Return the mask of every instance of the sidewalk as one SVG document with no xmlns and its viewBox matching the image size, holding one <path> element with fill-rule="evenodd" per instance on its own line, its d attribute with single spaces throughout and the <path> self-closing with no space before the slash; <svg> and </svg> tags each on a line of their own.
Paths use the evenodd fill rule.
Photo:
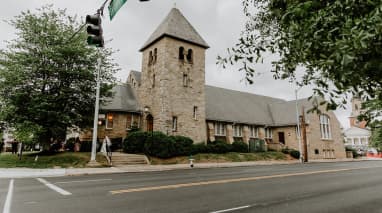
<svg viewBox="0 0 382 213">
<path fill-rule="evenodd" d="M 102 168 L 78 168 L 56 169 L 40 169 L 18 168 L 0 168 L 0 178 L 24 178 L 43 177 L 66 176 L 86 175 L 97 174 L 127 173 L 146 172 L 162 171 L 177 170 L 188 169 L 192 169 L 189 164 L 174 164 L 170 165 L 136 165 L 116 167 Z M 194 164 L 194 168 L 213 168 L 236 167 L 252 166 L 265 165 L 284 165 L 297 164 L 300 162 L 297 160 L 291 160 L 289 161 L 263 161 L 243 162 L 221 163 L 198 163 Z M 308 163 L 337 162 L 356 162 L 368 160 L 382 160 L 380 159 L 365 159 L 346 159 L 324 160 L 312 160 Z"/>
</svg>

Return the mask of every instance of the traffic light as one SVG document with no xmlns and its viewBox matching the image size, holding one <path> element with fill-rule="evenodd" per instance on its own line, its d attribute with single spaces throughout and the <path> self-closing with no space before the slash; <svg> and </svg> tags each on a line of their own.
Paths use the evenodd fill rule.
<svg viewBox="0 0 382 213">
<path fill-rule="evenodd" d="M 94 15 L 87 15 L 86 17 L 87 31 L 88 35 L 87 42 L 89 45 L 94 45 L 97 47 L 104 47 L 103 31 L 102 29 L 101 22 L 101 18 L 100 14 L 96 14 Z"/>
</svg>

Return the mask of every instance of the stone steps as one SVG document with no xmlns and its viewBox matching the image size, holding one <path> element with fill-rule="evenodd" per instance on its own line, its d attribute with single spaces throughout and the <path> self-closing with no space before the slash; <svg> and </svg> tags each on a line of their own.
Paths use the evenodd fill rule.
<svg viewBox="0 0 382 213">
<path fill-rule="evenodd" d="M 117 152 L 113 152 L 112 155 L 112 162 L 113 166 L 117 166 L 134 165 L 145 165 L 149 164 L 149 163 L 145 155 L 129 154 Z"/>
</svg>

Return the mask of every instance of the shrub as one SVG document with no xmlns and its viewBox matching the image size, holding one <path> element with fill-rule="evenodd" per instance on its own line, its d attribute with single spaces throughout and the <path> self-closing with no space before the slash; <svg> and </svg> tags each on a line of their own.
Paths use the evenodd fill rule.
<svg viewBox="0 0 382 213">
<path fill-rule="evenodd" d="M 356 150 L 356 149 L 353 148 L 348 146 L 345 146 L 345 150 L 348 151 L 352 151 L 353 157 L 354 158 L 356 158 L 360 156 Z"/>
<path fill-rule="evenodd" d="M 167 158 L 175 156 L 176 152 L 175 151 L 175 141 L 170 137 L 169 137 L 161 132 L 153 132 L 153 134 L 147 137 L 144 144 L 144 152 L 150 156 L 152 156 L 162 158 Z"/>
<path fill-rule="evenodd" d="M 232 145 L 222 141 L 216 141 L 207 144 L 207 152 L 210 153 L 214 153 L 221 154 L 230 152 L 232 149 Z"/>
<path fill-rule="evenodd" d="M 248 147 L 248 145 L 246 143 L 242 142 L 235 142 L 233 143 L 232 144 L 232 151 L 235 152 L 243 153 L 247 153 L 249 152 Z"/>
<path fill-rule="evenodd" d="M 290 154 L 290 152 L 291 150 L 287 148 L 284 148 L 280 151 L 285 154 Z"/>
<path fill-rule="evenodd" d="M 120 138 L 113 138 L 109 139 L 111 140 L 111 151 L 115 151 L 119 149 L 122 149 L 122 137 L 118 137 Z"/>
<path fill-rule="evenodd" d="M 136 132 L 132 132 L 128 134 L 128 135 L 123 142 L 123 151 L 127 153 L 143 153 L 144 151 L 144 144 L 148 135 L 148 133 L 147 132 L 137 131 Z"/>
<path fill-rule="evenodd" d="M 51 144 L 49 150 L 51 152 L 58 152 L 61 148 L 62 146 L 60 142 L 55 142 Z"/>
<path fill-rule="evenodd" d="M 74 150 L 74 149 L 76 138 L 69 138 L 66 142 L 64 147 L 65 149 L 65 150 L 73 152 Z"/>
<path fill-rule="evenodd" d="M 175 153 L 173 153 L 177 156 L 186 156 L 192 154 L 193 144 L 193 140 L 190 138 L 183 136 L 170 136 L 170 138 L 174 140 L 175 144 L 174 145 L 174 149 Z"/>
<path fill-rule="evenodd" d="M 208 153 L 208 148 L 206 144 L 204 143 L 199 143 L 197 144 L 193 144 L 191 150 L 191 154 L 196 155 L 194 154 L 203 153 Z"/>
<path fill-rule="evenodd" d="M 91 152 L 92 150 L 92 141 L 81 141 L 80 144 L 81 144 L 80 148 L 80 152 Z M 98 140 L 96 143 L 96 152 L 99 152 L 101 147 L 101 144 Z"/>
<path fill-rule="evenodd" d="M 290 150 L 290 153 L 289 153 L 293 158 L 298 159 L 300 158 L 300 152 L 296 150 Z"/>
</svg>

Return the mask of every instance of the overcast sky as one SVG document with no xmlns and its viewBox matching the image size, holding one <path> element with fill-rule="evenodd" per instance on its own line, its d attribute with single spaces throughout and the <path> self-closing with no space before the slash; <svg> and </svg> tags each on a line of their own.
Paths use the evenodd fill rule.
<svg viewBox="0 0 382 213">
<path fill-rule="evenodd" d="M 239 37 L 245 21 L 240 0 L 152 0 L 148 2 L 139 2 L 139 0 L 128 0 L 110 23 L 106 9 L 103 24 L 105 40 L 113 39 L 106 46 L 119 50 L 114 56 L 115 60 L 121 66 L 121 71 L 116 74 L 117 79 L 125 82 L 130 70 L 141 70 L 141 54 L 139 50 L 156 28 L 175 5 L 189 21 L 210 46 L 206 53 L 206 84 L 236 90 L 265 95 L 288 100 L 294 99 L 294 85 L 285 81 L 279 81 L 273 80 L 272 75 L 269 71 L 271 66 L 266 62 L 257 66 L 261 74 L 255 77 L 254 84 L 250 85 L 243 81 L 244 73 L 237 72 L 235 68 L 223 69 L 216 65 L 216 56 L 225 54 L 226 49 L 234 45 Z M 69 14 L 84 18 L 87 14 L 93 14 L 105 0 L 26 0 L 13 0 L 6 2 L 0 15 L 0 20 L 8 20 L 28 9 L 32 11 L 46 4 L 53 4 L 55 8 L 67 9 Z M 0 24 L 0 49 L 6 48 L 5 41 L 13 39 L 15 35 L 14 28 L 3 21 Z M 349 110 L 336 110 L 337 117 L 345 129 L 349 126 L 348 122 Z M 313 92 L 308 88 L 301 88 L 298 93 L 299 98 L 307 97 Z"/>
</svg>

